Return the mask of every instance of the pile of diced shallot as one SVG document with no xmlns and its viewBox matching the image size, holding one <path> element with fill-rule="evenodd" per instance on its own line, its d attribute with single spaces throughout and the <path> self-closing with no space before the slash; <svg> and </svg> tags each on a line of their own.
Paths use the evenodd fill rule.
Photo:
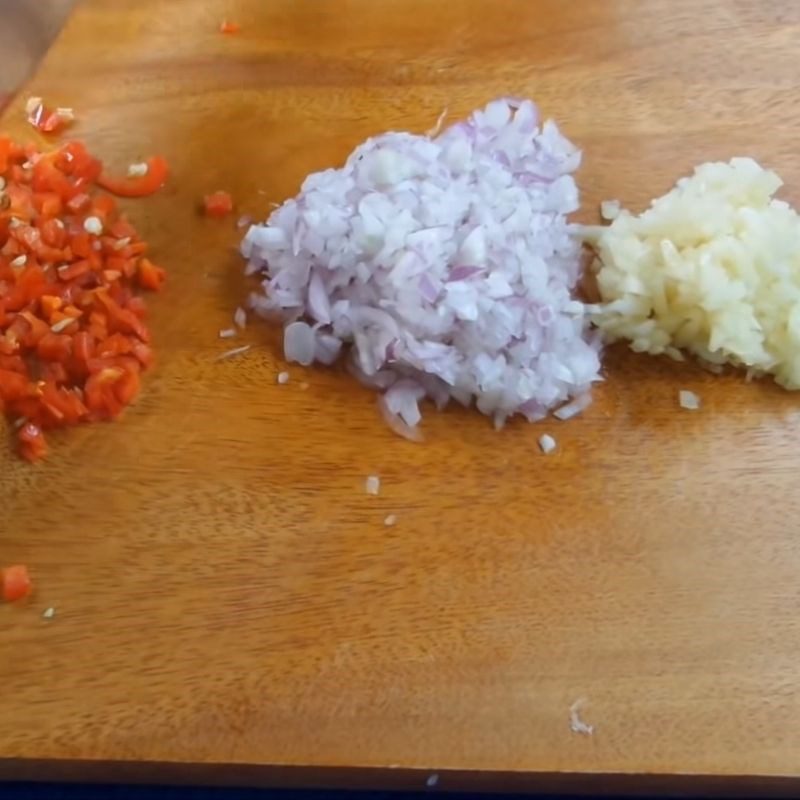
<svg viewBox="0 0 800 800">
<path fill-rule="evenodd" d="M 585 306 L 571 295 L 581 272 L 580 245 L 565 217 L 579 207 L 578 191 L 571 174 L 579 166 L 581 155 L 550 120 L 541 125 L 536 106 L 528 100 L 500 99 L 434 137 L 393 132 L 369 139 L 351 154 L 344 167 L 309 175 L 298 196 L 276 209 L 266 224 L 251 226 L 241 245 L 251 273 L 264 272 L 263 291 L 251 295 L 251 308 L 267 317 L 278 313 L 285 323 L 284 350 L 289 362 L 332 364 L 349 345 L 348 365 L 364 384 L 381 391 L 380 406 L 394 431 L 418 439 L 419 401 L 428 396 L 440 409 L 452 398 L 466 406 L 473 402 L 499 426 L 514 413 L 536 421 L 561 404 L 557 415 L 567 417 L 587 406 L 591 382 L 599 380 L 599 343 L 589 335 Z"/>
</svg>

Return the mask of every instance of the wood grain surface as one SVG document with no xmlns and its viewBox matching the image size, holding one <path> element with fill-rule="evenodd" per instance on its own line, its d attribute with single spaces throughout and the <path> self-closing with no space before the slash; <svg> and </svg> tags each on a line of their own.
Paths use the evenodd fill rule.
<svg viewBox="0 0 800 800">
<path fill-rule="evenodd" d="M 483 416 L 460 409 L 426 413 L 422 447 L 395 438 L 377 416 L 374 396 L 337 370 L 290 368 L 290 384 L 275 384 L 282 365 L 275 331 L 256 322 L 235 342 L 217 339 L 245 292 L 234 220 L 208 221 L 196 213 L 203 193 L 223 187 L 235 195 L 239 212 L 263 218 L 313 170 L 338 163 L 367 135 L 387 129 L 425 130 L 446 105 L 455 118 L 499 95 L 531 95 L 585 151 L 582 219 L 595 219 L 598 201 L 613 196 L 638 209 L 700 161 L 752 154 L 785 177 L 785 198 L 800 203 L 798 43 L 800 3 L 751 0 L 347 0 L 139 0 L 91 0 L 80 6 L 26 92 L 78 110 L 74 133 L 119 169 L 155 151 L 169 156 L 175 177 L 161 194 L 129 209 L 170 274 L 169 288 L 150 304 L 159 360 L 137 405 L 117 424 L 86 427 L 57 439 L 48 462 L 32 468 L 0 450 L 0 563 L 29 563 L 37 590 L 26 605 L 0 607 L 0 775 L 126 776 L 261 782 L 291 772 L 296 782 L 344 769 L 348 782 L 424 786 L 430 770 L 440 774 L 439 785 L 526 786 L 613 774 L 639 789 L 705 777 L 738 792 L 765 785 L 800 792 L 800 454 L 800 394 L 613 350 L 591 409 L 569 422 L 512 423 L 497 433 Z M 28 138 L 20 96 L 2 118 L 2 131 Z M 593 737 L 570 731 L 569 708 L 580 697 Z M 698 392 L 704 408 L 692 414 L 677 407 L 681 387 Z M 545 458 L 535 444 L 544 431 L 558 438 L 558 452 Z M 255 347 L 238 360 L 215 361 L 220 352 L 243 342 Z M 242 23 L 238 37 L 216 32 L 223 17 Z M 363 491 L 370 473 L 383 480 L 378 498 Z"/>
</svg>

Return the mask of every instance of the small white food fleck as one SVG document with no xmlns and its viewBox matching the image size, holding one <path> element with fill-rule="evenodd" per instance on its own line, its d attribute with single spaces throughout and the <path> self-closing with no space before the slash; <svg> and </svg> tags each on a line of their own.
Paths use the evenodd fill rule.
<svg viewBox="0 0 800 800">
<path fill-rule="evenodd" d="M 4 178 L 0 175 L 0 191 L 4 190 L 6 186 L 6 182 Z"/>
<path fill-rule="evenodd" d="M 223 339 L 234 338 L 236 335 L 236 330 L 232 328 L 226 328 L 228 329 L 223 329 L 219 331 L 219 338 Z"/>
<path fill-rule="evenodd" d="M 69 317 L 65 317 L 58 321 L 51 326 L 51 332 L 56 333 L 60 333 L 68 327 L 76 320 L 70 317 Z"/>
<path fill-rule="evenodd" d="M 83 227 L 86 232 L 95 235 L 100 235 L 103 231 L 103 225 L 101 219 L 95 216 L 89 216 L 84 220 Z"/>
<path fill-rule="evenodd" d="M 426 782 L 426 786 L 430 788 L 434 787 L 438 784 L 439 780 L 439 776 L 437 773 L 433 773 L 427 778 Z"/>
<path fill-rule="evenodd" d="M 278 374 L 277 379 L 277 383 L 283 385 L 288 383 L 290 377 L 288 372 L 283 371 Z"/>
<path fill-rule="evenodd" d="M 246 311 L 242 307 L 238 307 L 234 313 L 233 317 L 235 325 L 241 329 L 245 329 L 247 320 Z"/>
<path fill-rule="evenodd" d="M 394 526 L 397 522 L 397 516 L 394 514 L 390 514 L 385 517 L 384 521 L 384 525 L 388 527 Z"/>
<path fill-rule="evenodd" d="M 27 256 L 24 254 L 22 254 L 13 259 L 10 263 L 11 268 L 16 268 L 21 267 L 25 265 L 27 261 Z"/>
<path fill-rule="evenodd" d="M 693 392 L 688 390 L 679 390 L 679 403 L 681 407 L 687 410 L 699 410 L 701 403 L 699 396 Z"/>
<path fill-rule="evenodd" d="M 129 165 L 127 172 L 128 177 L 141 177 L 147 175 L 149 168 L 147 162 L 141 162 L 139 163 L 134 163 Z"/>
<path fill-rule="evenodd" d="M 41 97 L 32 96 L 27 100 L 25 108 L 26 114 L 31 115 L 35 114 L 38 110 L 43 104 L 43 101 Z"/>
<path fill-rule="evenodd" d="M 57 115 L 63 120 L 69 122 L 74 121 L 76 116 L 73 108 L 69 107 L 58 107 L 56 110 Z"/>
<path fill-rule="evenodd" d="M 586 723 L 581 719 L 579 713 L 580 709 L 586 702 L 584 698 L 579 698 L 570 706 L 570 728 L 572 732 L 588 736 L 593 735 L 594 730 L 594 726 Z"/>
<path fill-rule="evenodd" d="M 50 607 L 45 609 L 41 616 L 45 619 L 52 619 L 55 615 L 55 607 Z"/>
<path fill-rule="evenodd" d="M 244 353 L 251 349 L 251 345 L 248 344 L 228 350 L 219 355 L 216 359 L 216 361 L 220 361 L 228 359 Z"/>
<path fill-rule="evenodd" d="M 440 114 L 436 121 L 435 125 L 426 132 L 427 137 L 434 138 L 438 135 L 441 130 L 448 113 L 448 109 L 449 108 L 445 107 Z"/>
<path fill-rule="evenodd" d="M 366 493 L 370 495 L 378 495 L 380 490 L 380 477 L 372 475 L 367 477 L 365 485 Z"/>
<path fill-rule="evenodd" d="M 556 441 L 553 437 L 548 434 L 543 434 L 538 441 L 539 446 L 541 450 L 544 454 L 548 454 L 555 450 L 557 445 Z"/>
<path fill-rule="evenodd" d="M 616 219 L 619 215 L 621 210 L 621 206 L 619 200 L 608 200 L 602 202 L 600 208 L 601 217 L 605 220 L 612 221 Z"/>
</svg>

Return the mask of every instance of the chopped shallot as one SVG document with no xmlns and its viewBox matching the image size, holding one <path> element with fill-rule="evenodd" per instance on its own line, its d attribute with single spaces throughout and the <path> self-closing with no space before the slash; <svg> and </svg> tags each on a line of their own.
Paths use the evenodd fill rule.
<svg viewBox="0 0 800 800">
<path fill-rule="evenodd" d="M 314 332 L 305 322 L 297 321 L 287 326 L 284 332 L 284 354 L 287 361 L 297 363 L 306 366 L 314 362 L 316 348 Z"/>
<path fill-rule="evenodd" d="M 581 274 L 580 244 L 565 216 L 578 208 L 578 191 L 572 176 L 582 156 L 550 120 L 541 124 L 534 103 L 503 98 L 433 137 L 391 132 L 368 140 L 354 151 L 344 167 L 309 175 L 299 196 L 277 209 L 266 224 L 251 226 L 241 245 L 243 255 L 249 259 L 248 273 L 265 272 L 264 291 L 251 296 L 250 308 L 268 317 L 281 312 L 285 321 L 284 350 L 289 361 L 332 363 L 349 344 L 350 371 L 365 384 L 383 393 L 381 411 L 393 430 L 410 439 L 419 439 L 420 401 L 427 397 L 440 408 L 453 399 L 493 417 L 497 426 L 514 413 L 536 421 L 561 404 L 561 416 L 586 408 L 591 384 L 599 379 L 599 340 L 589 333 L 585 306 L 570 296 Z"/>
<path fill-rule="evenodd" d="M 366 493 L 369 495 L 378 495 L 380 491 L 380 478 L 376 476 L 372 475 L 366 479 L 365 485 Z"/>
<path fill-rule="evenodd" d="M 378 404 L 380 413 L 390 429 L 396 434 L 413 442 L 419 442 L 424 441 L 424 436 L 418 425 L 410 425 L 403 419 L 401 415 L 390 408 L 386 395 L 380 395 L 378 399 Z M 414 407 L 419 414 L 415 400 L 414 402 Z"/>
<path fill-rule="evenodd" d="M 283 385 L 287 384 L 289 382 L 290 376 L 288 372 L 282 370 L 277 376 L 277 383 Z"/>
<path fill-rule="evenodd" d="M 548 454 L 555 450 L 557 445 L 556 441 L 553 437 L 548 434 L 543 434 L 538 441 L 539 446 L 541 450 L 544 454 Z"/>
<path fill-rule="evenodd" d="M 591 397 L 588 393 L 578 397 L 568 404 L 561 407 L 554 412 L 555 417 L 563 421 L 570 419 L 583 411 L 591 404 Z"/>
</svg>

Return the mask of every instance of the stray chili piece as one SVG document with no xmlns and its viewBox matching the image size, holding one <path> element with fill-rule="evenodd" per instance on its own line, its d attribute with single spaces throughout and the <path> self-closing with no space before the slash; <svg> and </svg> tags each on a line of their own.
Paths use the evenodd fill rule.
<svg viewBox="0 0 800 800">
<path fill-rule="evenodd" d="M 206 216 L 221 218 L 231 213 L 233 209 L 233 201 L 231 196 L 228 192 L 222 191 L 218 191 L 204 196 L 204 208 Z"/>
<path fill-rule="evenodd" d="M 130 175 L 121 178 L 100 174 L 96 181 L 99 186 L 112 194 L 122 197 L 134 198 L 148 196 L 159 190 L 166 181 L 169 173 L 168 162 L 162 156 L 154 156 L 146 160 L 147 170 L 144 174 Z"/>
<path fill-rule="evenodd" d="M 40 132 L 50 134 L 56 134 L 72 123 L 75 117 L 72 108 L 59 108 L 52 110 L 45 105 L 40 97 L 31 97 L 26 104 L 26 111 L 28 122 Z"/>
<path fill-rule="evenodd" d="M 26 565 L 13 565 L 0 570 L 0 585 L 2 588 L 2 597 L 5 602 L 14 602 L 23 598 L 29 595 L 32 589 L 32 583 Z"/>
</svg>

